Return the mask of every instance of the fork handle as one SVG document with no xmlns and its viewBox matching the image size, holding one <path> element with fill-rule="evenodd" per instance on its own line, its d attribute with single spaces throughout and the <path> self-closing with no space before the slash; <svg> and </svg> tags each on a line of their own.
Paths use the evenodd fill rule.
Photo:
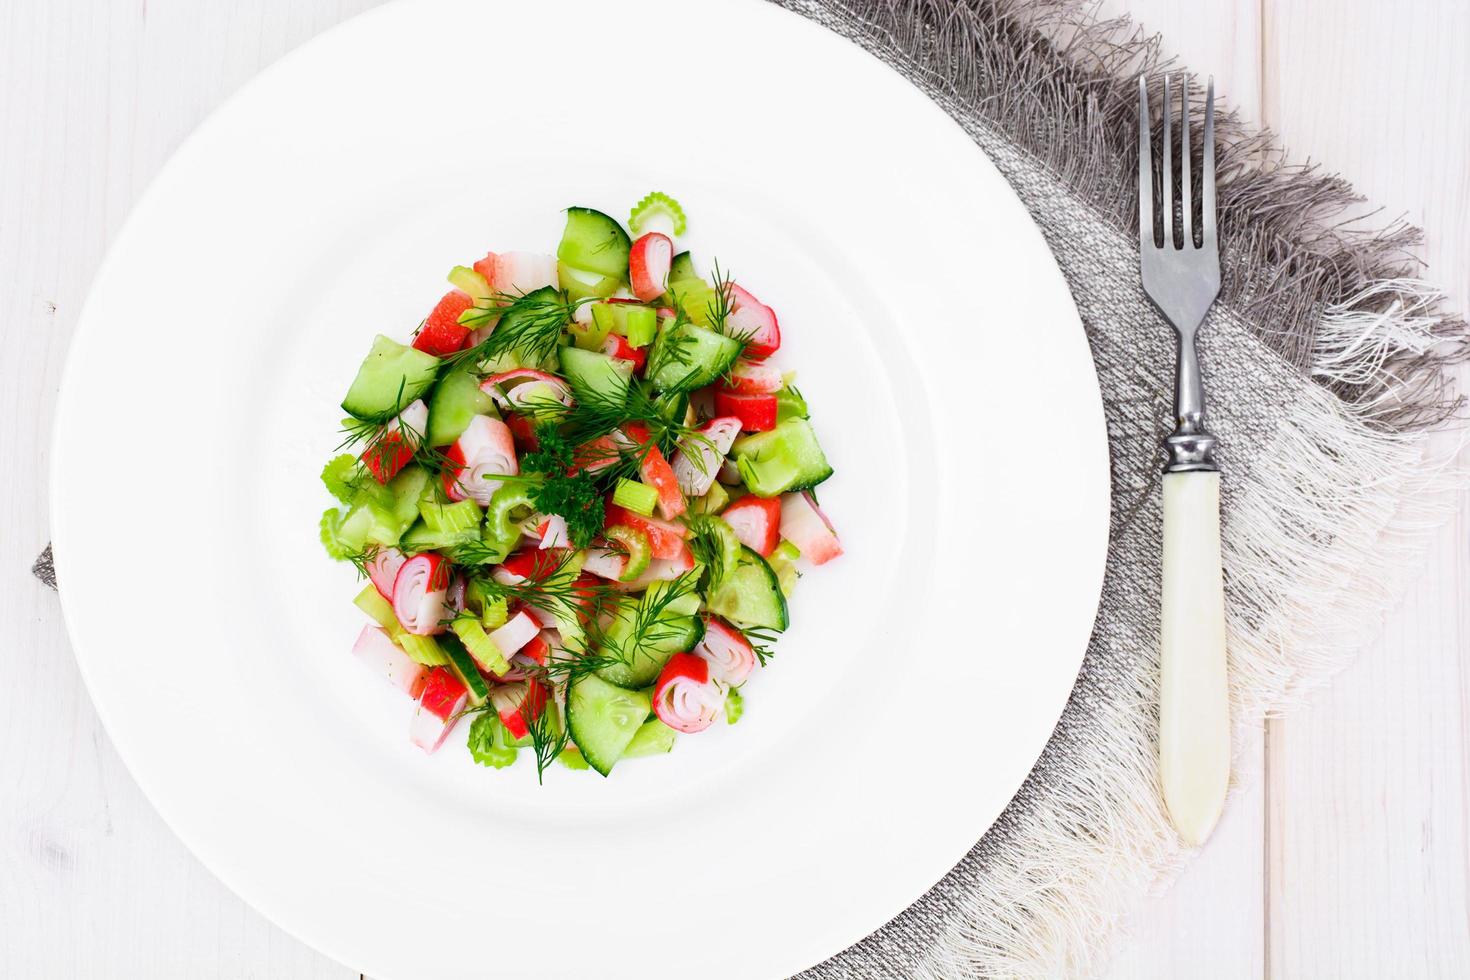
<svg viewBox="0 0 1470 980">
<path fill-rule="evenodd" d="M 1197 470 L 1166 473 L 1163 477 L 1163 533 L 1160 722 L 1160 762 L 1164 801 L 1173 825 L 1187 844 L 1197 847 L 1209 837 L 1221 813 L 1228 784 L 1231 749 L 1227 683 L 1219 511 L 1219 472 Z"/>
</svg>

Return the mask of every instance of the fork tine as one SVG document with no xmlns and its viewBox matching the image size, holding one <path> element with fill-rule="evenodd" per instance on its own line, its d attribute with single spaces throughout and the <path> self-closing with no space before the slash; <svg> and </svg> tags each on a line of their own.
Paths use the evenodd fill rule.
<svg viewBox="0 0 1470 980">
<path fill-rule="evenodd" d="M 1213 76 L 1209 77 L 1207 89 L 1207 98 L 1204 118 L 1201 197 L 1202 205 L 1202 226 L 1204 239 L 1213 239 L 1216 232 L 1216 176 L 1213 103 L 1214 99 L 1214 87 Z"/>
<path fill-rule="evenodd" d="M 1189 83 L 1187 74 L 1181 77 L 1180 93 L 1181 113 L 1181 142 L 1182 170 L 1181 183 L 1182 217 L 1181 226 L 1183 247 L 1189 249 L 1194 247 L 1194 236 L 1195 224 L 1193 219 L 1191 165 L 1192 149 L 1189 124 Z"/>
<path fill-rule="evenodd" d="M 1172 111 L 1170 77 L 1165 75 L 1163 83 L 1163 147 L 1161 173 L 1162 189 L 1163 245 L 1167 250 L 1175 247 L 1173 232 L 1173 193 L 1174 173 L 1172 143 Z"/>
<path fill-rule="evenodd" d="M 1155 226 L 1153 204 L 1152 165 L 1149 106 L 1146 76 L 1140 74 L 1139 79 L 1139 135 L 1138 139 L 1139 175 L 1139 231 L 1141 248 L 1152 247 L 1154 243 Z"/>
</svg>

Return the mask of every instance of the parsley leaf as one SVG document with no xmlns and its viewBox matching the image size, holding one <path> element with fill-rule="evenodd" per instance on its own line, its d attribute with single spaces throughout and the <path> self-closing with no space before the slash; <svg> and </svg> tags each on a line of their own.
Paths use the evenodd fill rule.
<svg viewBox="0 0 1470 980">
<path fill-rule="evenodd" d="M 538 449 L 521 459 L 521 468 L 545 474 L 545 481 L 530 492 L 538 512 L 545 514 L 558 514 L 566 520 L 572 544 L 577 548 L 586 548 L 603 529 L 605 520 L 604 500 L 593 476 L 584 470 L 569 473 L 574 464 L 575 448 L 552 423 L 544 422 L 537 426 Z"/>
</svg>

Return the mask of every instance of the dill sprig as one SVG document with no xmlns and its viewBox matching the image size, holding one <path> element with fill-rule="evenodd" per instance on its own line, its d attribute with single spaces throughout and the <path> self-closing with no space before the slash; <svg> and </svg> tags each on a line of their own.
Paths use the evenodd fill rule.
<svg viewBox="0 0 1470 980">
<path fill-rule="evenodd" d="M 517 295 L 497 292 L 488 300 L 479 302 L 461 318 L 461 323 L 474 329 L 488 324 L 498 317 L 500 321 L 495 330 L 477 345 L 452 355 L 448 360 L 455 362 L 469 357 L 475 364 L 512 353 L 528 364 L 540 364 L 556 353 L 564 330 L 572 321 L 576 308 L 591 299 L 571 300 L 565 292 L 546 287 L 527 294 Z"/>
<path fill-rule="evenodd" d="M 522 603 L 544 610 L 558 618 L 573 620 L 588 616 L 594 620 L 611 605 L 616 592 L 610 585 L 579 580 L 580 556 L 572 549 L 561 549 L 559 553 L 541 552 L 547 560 L 534 569 L 531 576 L 518 583 L 502 583 L 481 573 L 472 579 L 488 599 L 503 598 L 509 603 Z"/>
<path fill-rule="evenodd" d="M 762 667 L 776 654 L 772 645 L 776 642 L 778 635 L 775 631 L 762 627 L 751 627 L 743 630 L 745 636 Z"/>
<path fill-rule="evenodd" d="M 554 702 L 554 694 L 548 691 L 547 695 L 549 703 L 533 718 L 524 713 L 536 763 L 538 784 L 542 783 L 545 771 L 569 744 L 569 731 L 566 723 L 554 724 L 553 713 L 556 709 Z"/>
</svg>

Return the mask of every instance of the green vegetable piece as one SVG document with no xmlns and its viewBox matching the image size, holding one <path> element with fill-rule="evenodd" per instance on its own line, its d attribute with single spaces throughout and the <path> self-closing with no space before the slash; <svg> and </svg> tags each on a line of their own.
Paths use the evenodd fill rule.
<svg viewBox="0 0 1470 980">
<path fill-rule="evenodd" d="M 426 438 L 428 445 L 436 447 L 450 445 L 461 435 L 475 415 L 488 415 L 495 418 L 499 417 L 492 397 L 480 389 L 480 377 L 469 358 L 450 367 L 439 380 L 430 397 Z"/>
<path fill-rule="evenodd" d="M 428 493 L 419 503 L 419 513 L 429 530 L 439 534 L 451 534 L 469 532 L 475 532 L 469 536 L 472 541 L 477 536 L 483 513 L 477 502 L 471 499 L 448 503 L 439 501 L 434 493 Z"/>
<path fill-rule="evenodd" d="M 720 482 L 714 482 L 704 496 L 691 501 L 690 508 L 691 512 L 698 514 L 717 514 L 729 503 L 730 497 L 728 490 Z"/>
<path fill-rule="evenodd" d="M 403 631 L 390 602 L 380 594 L 375 586 L 370 583 L 354 598 L 354 604 L 383 629 L 396 641 Z"/>
<path fill-rule="evenodd" d="M 478 764 L 499 769 L 512 765 L 516 760 L 518 750 L 509 743 L 508 734 L 497 714 L 487 711 L 478 715 L 470 725 L 468 737 L 468 746 L 472 759 Z"/>
<path fill-rule="evenodd" d="M 809 414 L 807 403 L 799 391 L 789 385 L 776 393 L 777 417 L 778 424 L 794 418 L 807 419 Z"/>
<path fill-rule="evenodd" d="M 329 557 L 338 561 L 345 560 L 362 549 L 360 542 L 356 547 L 343 539 L 343 513 L 335 508 L 329 508 L 323 514 L 319 522 L 319 534 L 320 540 Z"/>
<path fill-rule="evenodd" d="M 625 305 L 626 312 L 623 328 L 623 334 L 629 345 L 635 349 L 644 347 L 653 342 L 657 332 L 658 320 L 656 311 L 650 307 Z"/>
<path fill-rule="evenodd" d="M 561 348 L 559 355 L 561 371 L 578 402 L 595 404 L 599 409 L 619 409 L 626 403 L 630 389 L 633 367 L 630 361 L 611 357 L 599 351 L 590 351 L 571 346 Z"/>
<path fill-rule="evenodd" d="M 672 262 L 669 277 L 670 282 L 699 278 L 694 266 L 691 253 L 687 250 L 674 255 Z"/>
<path fill-rule="evenodd" d="M 451 623 L 451 628 L 479 667 L 498 675 L 503 675 L 510 671 L 510 665 L 500 649 L 489 636 L 481 620 L 472 616 L 458 616 Z"/>
<path fill-rule="evenodd" d="M 476 662 L 459 638 L 457 632 L 446 632 L 437 636 L 437 644 L 447 659 L 448 666 L 466 688 L 468 704 L 476 706 L 484 704 L 489 695 L 489 685 L 480 673 Z"/>
<path fill-rule="evenodd" d="M 611 312 L 615 307 L 602 303 L 594 303 L 589 307 L 591 314 L 591 322 L 585 323 L 573 322 L 568 329 L 576 347 L 583 350 L 600 352 L 607 337 L 612 332 L 616 316 Z"/>
<path fill-rule="evenodd" d="M 625 689 L 594 675 L 582 675 L 570 682 L 567 700 L 568 726 L 572 739 L 590 766 L 605 777 L 610 772 L 652 710 L 649 696 L 641 691 Z"/>
<path fill-rule="evenodd" d="M 429 667 L 448 665 L 449 658 L 433 637 L 402 632 L 395 639 L 411 659 L 418 663 Z"/>
<path fill-rule="evenodd" d="M 355 418 L 371 422 L 385 422 L 422 395 L 434 382 L 439 364 L 438 358 L 379 335 L 374 341 L 342 403 L 342 408 Z"/>
<path fill-rule="evenodd" d="M 687 223 L 685 213 L 678 201 L 672 197 L 659 191 L 652 191 L 634 205 L 630 212 L 629 225 L 635 235 L 642 235 L 647 226 L 656 215 L 665 215 L 671 220 L 674 235 L 679 236 L 685 234 Z"/>
<path fill-rule="evenodd" d="M 646 517 L 652 515 L 658 500 L 658 493 L 653 487 L 620 477 L 615 485 L 613 495 L 613 503 L 628 510 Z"/>
<path fill-rule="evenodd" d="M 558 261 L 573 268 L 624 281 L 627 274 L 629 253 L 631 242 L 627 233 L 617 221 L 604 213 L 593 209 L 573 206 L 567 209 L 567 220 L 557 252 Z"/>
<path fill-rule="evenodd" d="M 732 725 L 736 724 L 743 714 L 743 697 L 737 687 L 730 687 L 727 692 L 725 707 L 725 715 L 727 724 Z"/>
<path fill-rule="evenodd" d="M 557 756 L 558 760 L 567 768 L 571 770 L 584 771 L 590 767 L 578 749 L 574 746 L 569 745 Z"/>
<path fill-rule="evenodd" d="M 622 524 L 607 527 L 603 533 L 604 537 L 621 546 L 627 556 L 623 572 L 618 580 L 631 583 L 646 571 L 651 561 L 651 545 L 646 533 Z"/>
<path fill-rule="evenodd" d="M 560 263 L 558 270 L 558 285 L 566 294 L 569 299 L 575 302 L 606 298 L 616 292 L 623 284 L 623 279 L 618 276 L 602 274 L 573 267 L 565 263 Z"/>
<path fill-rule="evenodd" d="M 740 564 L 708 595 L 708 610 L 730 621 L 742 629 L 761 628 L 779 631 L 787 629 L 789 617 L 785 596 L 775 572 L 763 557 L 749 548 L 742 548 Z"/>
<path fill-rule="evenodd" d="M 644 723 L 637 731 L 623 752 L 622 758 L 635 758 L 668 753 L 673 749 L 678 733 L 659 719 L 655 718 Z"/>
<path fill-rule="evenodd" d="M 330 460 L 322 470 L 321 478 L 328 491 L 341 503 L 350 504 L 354 502 L 363 484 L 363 478 L 366 474 L 357 457 L 350 454 L 342 454 Z"/>
<path fill-rule="evenodd" d="M 752 492 L 761 497 L 773 497 L 786 492 L 810 488 L 830 477 L 833 471 L 825 456 L 809 421 L 805 419 L 789 419 L 769 431 L 741 437 L 734 442 L 732 452 L 742 479 Z"/>
<path fill-rule="evenodd" d="M 467 294 L 478 303 L 488 304 L 495 294 L 490 285 L 482 274 L 471 268 L 457 265 L 453 267 L 447 277 L 448 281 L 456 288 Z"/>
</svg>

